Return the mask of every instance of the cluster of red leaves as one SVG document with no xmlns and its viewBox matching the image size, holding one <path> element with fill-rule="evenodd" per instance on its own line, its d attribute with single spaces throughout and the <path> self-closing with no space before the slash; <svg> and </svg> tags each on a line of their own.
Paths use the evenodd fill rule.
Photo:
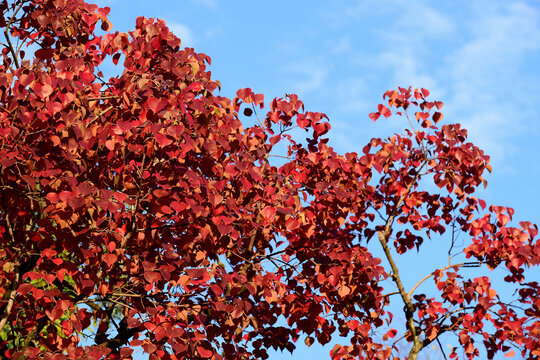
<svg viewBox="0 0 540 360">
<path fill-rule="evenodd" d="M 361 154 L 337 154 L 323 137 L 331 128 L 322 113 L 306 112 L 296 94 L 273 100 L 265 117 L 256 126 L 244 127 L 238 114 L 242 107 L 247 117 L 264 107 L 263 96 L 242 88 L 233 100 L 214 94 L 219 85 L 207 70 L 208 57 L 183 47 L 162 21 L 138 18 L 133 32 L 95 35 L 97 23 L 106 31 L 112 28 L 106 17 L 108 10 L 77 0 L 3 0 L 0 21 L 11 38 L 40 47 L 30 62 L 10 42 L 4 47 L 0 76 L 0 353 L 6 358 L 91 359 L 128 359 L 139 346 L 153 359 L 232 359 L 267 358 L 266 348 L 294 350 L 296 339 L 327 344 L 335 332 L 351 338 L 351 346 L 334 346 L 332 358 L 386 359 L 396 350 L 385 341 L 398 333 L 392 328 L 381 342 L 376 334 L 392 316 L 385 310 L 390 298 L 383 294 L 383 282 L 400 279 L 396 269 L 386 270 L 366 246 L 377 233 L 383 245 L 391 238 L 398 254 L 420 247 L 425 236 L 444 232 L 448 224 L 457 224 L 474 239 L 465 254 L 493 268 L 504 262 L 512 274 L 507 280 L 517 285 L 524 315 L 498 300 L 485 277 L 458 282 L 460 265 L 434 273 L 441 301 L 401 294 L 413 307 L 418 329 L 426 333 L 425 347 L 444 332 L 454 332 L 469 357 L 478 352 L 471 335 L 480 334 L 490 355 L 513 344 L 531 359 L 538 355 L 539 284 L 524 282 L 523 268 L 540 263 L 536 226 L 524 222 L 521 228 L 505 227 L 513 211 L 493 206 L 485 217 L 474 218 L 486 205 L 471 195 L 480 184 L 489 159 L 475 146 L 466 142 L 466 131 L 456 124 L 439 127 L 441 102 L 427 102 L 427 90 L 401 89 L 385 93 L 389 103 L 370 116 L 373 120 L 415 107 L 419 109 L 405 134 L 370 141 Z M 123 74 L 105 81 L 97 68 L 109 56 L 115 65 L 123 59 Z M 432 179 L 442 193 L 419 190 L 421 178 Z M 287 132 L 297 126 L 308 133 L 305 145 Z M 489 334 L 480 325 L 489 320 L 498 332 Z M 415 329 L 404 329 L 407 340 L 416 343 Z M 272 159 L 281 148 L 285 150 L 279 166 Z"/>
</svg>

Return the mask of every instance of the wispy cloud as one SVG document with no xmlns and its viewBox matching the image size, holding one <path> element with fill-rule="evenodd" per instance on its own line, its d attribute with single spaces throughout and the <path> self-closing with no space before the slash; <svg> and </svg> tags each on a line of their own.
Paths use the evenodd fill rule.
<svg viewBox="0 0 540 360">
<path fill-rule="evenodd" d="M 167 21 L 167 25 L 172 32 L 178 37 L 181 39 L 182 45 L 184 47 L 193 47 L 194 45 L 194 37 L 192 32 L 189 27 L 181 23 L 176 22 L 172 21 Z"/>
<path fill-rule="evenodd" d="M 452 114 L 456 119 L 470 129 L 470 133 L 474 140 L 479 143 L 499 162 L 503 162 L 513 151 L 512 140 L 527 128 L 532 129 L 538 126 L 526 121 L 520 109 L 525 98 L 528 102 L 532 93 L 540 100 L 538 81 L 519 76 L 527 56 L 540 50 L 540 24 L 538 10 L 523 3 L 507 3 L 502 6 L 492 5 L 473 8 L 472 15 L 463 25 L 467 40 L 446 57 L 445 64 L 449 72 L 447 78 L 452 95 L 448 104 Z"/>
<path fill-rule="evenodd" d="M 448 121 L 461 123 L 468 129 L 472 140 L 487 151 L 500 166 L 512 157 L 513 141 L 525 131 L 540 131 L 539 117 L 531 112 L 523 113 L 522 108 L 531 108 L 525 102 L 540 101 L 540 74 L 536 71 L 526 70 L 536 66 L 530 64 L 540 58 L 540 9 L 525 2 L 494 2 L 490 1 L 464 2 L 450 6 L 420 1 L 412 3 L 404 0 L 390 0 L 384 7 L 378 6 L 372 1 L 364 1 L 346 7 L 345 16 L 350 20 L 346 27 L 351 27 L 359 21 L 374 21 L 371 30 L 375 40 L 367 52 L 362 43 L 351 50 L 346 47 L 335 46 L 347 50 L 357 72 L 366 74 L 367 84 L 366 91 L 384 81 L 390 86 L 402 86 L 427 87 L 435 97 L 445 102 L 445 116 Z M 369 79 L 370 73 L 385 74 L 386 78 Z M 348 104 L 341 104 L 341 108 L 348 108 Z M 345 19 L 335 17 L 337 22 Z M 342 101 L 349 102 L 345 96 Z M 528 71 L 530 76 L 523 76 Z"/>
<path fill-rule="evenodd" d="M 282 68 L 281 70 L 285 75 L 287 79 L 285 88 L 290 92 L 302 95 L 320 89 L 325 83 L 329 68 L 324 62 L 313 59 L 307 58 L 308 59 L 294 60 Z"/>
<path fill-rule="evenodd" d="M 218 7 L 218 2 L 215 0 L 192 0 L 192 2 L 203 6 L 211 10 L 216 10 Z"/>
<path fill-rule="evenodd" d="M 327 45 L 334 54 L 345 54 L 350 53 L 353 49 L 354 48 L 352 44 L 351 40 L 349 36 L 343 36 L 335 40 L 334 38 L 330 39 L 327 43 Z"/>
<path fill-rule="evenodd" d="M 386 0 L 383 7 L 379 0 L 368 0 L 366 1 L 357 1 L 356 4 L 350 4 L 345 7 L 339 18 L 343 22 L 343 16 L 351 19 L 364 21 L 373 17 L 389 20 L 388 23 L 381 23 L 381 26 L 388 26 L 389 30 L 395 35 L 400 36 L 429 37 L 434 37 L 443 36 L 454 31 L 454 23 L 446 16 L 441 12 L 420 2 L 412 2 L 405 0 Z"/>
</svg>

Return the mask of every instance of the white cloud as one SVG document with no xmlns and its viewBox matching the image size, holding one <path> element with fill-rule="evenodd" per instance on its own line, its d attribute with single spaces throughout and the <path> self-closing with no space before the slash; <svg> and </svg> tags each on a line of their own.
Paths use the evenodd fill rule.
<svg viewBox="0 0 540 360">
<path fill-rule="evenodd" d="M 380 1 L 372 0 L 360 1 L 353 5 L 346 6 L 343 11 L 339 19 L 343 22 L 343 16 L 354 19 L 363 20 L 373 17 L 381 17 L 388 20 L 391 23 L 390 30 L 387 34 L 391 33 L 400 37 L 413 37 L 417 39 L 420 37 L 434 37 L 446 35 L 454 31 L 455 27 L 454 23 L 444 14 L 431 7 L 424 5 L 420 2 L 413 2 L 405 0 L 386 0 L 382 6 Z"/>
<path fill-rule="evenodd" d="M 181 46 L 184 47 L 193 47 L 194 45 L 194 38 L 192 32 L 186 25 L 172 21 L 167 21 L 167 25 L 172 32 L 178 37 L 181 39 Z"/>
<path fill-rule="evenodd" d="M 292 93 L 296 93 L 300 95 L 320 89 L 325 83 L 327 75 L 329 71 L 329 67 L 322 62 L 311 59 L 307 59 L 303 60 L 293 61 L 281 69 L 287 76 L 288 79 L 285 88 Z"/>
<path fill-rule="evenodd" d="M 433 38 L 449 36 L 455 31 L 455 24 L 448 16 L 434 9 L 419 3 L 407 3 L 400 4 L 405 8 L 399 9 L 404 11 L 399 19 L 393 27 L 395 33 L 399 36 L 408 38 L 411 41 L 417 41 L 423 38 Z"/>
<path fill-rule="evenodd" d="M 536 51 L 540 49 L 540 30 L 538 22 L 538 12 L 522 3 L 510 4 L 501 12 L 494 12 L 486 13 L 484 9 L 481 15 L 472 19 L 471 30 L 472 39 L 450 57 L 450 61 L 454 63 L 454 78 L 461 79 L 474 73 L 474 81 L 492 82 L 497 79 L 489 78 L 488 74 L 494 75 L 498 73 L 502 75 L 516 71 L 524 54 L 529 51 Z"/>
<path fill-rule="evenodd" d="M 448 72 L 449 86 L 453 95 L 448 103 L 454 121 L 462 122 L 470 131 L 471 138 L 489 153 L 497 163 L 502 164 L 513 152 L 515 148 L 512 144 L 515 137 L 528 129 L 534 128 L 534 124 L 526 123 L 519 109 L 526 99 L 530 101 L 530 94 L 538 94 L 540 89 L 536 82 L 519 76 L 523 66 L 523 62 L 529 54 L 540 51 L 540 24 L 538 10 L 530 7 L 523 3 L 509 3 L 502 6 L 485 6 L 476 8 L 472 15 L 464 25 L 468 40 L 447 56 L 445 62 Z"/>
<path fill-rule="evenodd" d="M 511 157 L 516 148 L 512 144 L 516 137 L 527 131 L 538 129 L 538 125 L 529 123 L 534 114 L 529 114 L 528 122 L 521 110 L 526 101 L 540 101 L 540 89 L 538 72 L 532 74 L 535 80 L 521 75 L 526 66 L 525 62 L 539 57 L 540 47 L 540 16 L 538 8 L 530 6 L 524 2 L 495 2 L 481 1 L 457 6 L 454 11 L 442 12 L 440 5 L 419 2 L 414 4 L 400 0 L 391 0 L 390 5 L 378 9 L 371 6 L 369 1 L 348 8 L 348 15 L 356 21 L 366 17 L 370 9 L 389 22 L 374 29 L 381 50 L 367 56 L 363 54 L 357 57 L 357 65 L 367 70 L 374 69 L 376 73 L 389 73 L 391 86 L 408 86 L 429 88 L 434 98 L 444 100 L 446 121 L 459 122 L 469 129 L 470 138 L 488 153 L 498 165 L 509 165 L 504 162 Z"/>
<path fill-rule="evenodd" d="M 432 47 L 445 39 L 455 36 L 457 26 L 454 20 L 448 15 L 432 7 L 418 3 L 412 3 L 402 0 L 391 0 L 383 7 L 369 1 L 348 7 L 348 15 L 359 20 L 370 15 L 370 11 L 386 21 L 379 26 L 371 28 L 371 34 L 376 40 L 376 46 L 381 49 L 378 53 L 358 54 L 356 64 L 368 70 L 375 69 L 379 73 L 388 74 L 390 77 L 388 86 L 421 87 L 428 88 L 435 96 L 441 96 L 445 94 L 444 87 L 438 83 L 434 69 L 430 65 L 433 55 Z"/>
<path fill-rule="evenodd" d="M 342 54 L 349 53 L 351 52 L 353 48 L 350 37 L 346 36 L 338 39 L 331 39 L 331 43 L 328 44 L 329 49 L 330 48 L 333 53 L 338 54 Z"/>
<path fill-rule="evenodd" d="M 215 0 L 191 0 L 195 3 L 203 6 L 211 10 L 216 10 L 218 7 L 218 2 Z"/>
<path fill-rule="evenodd" d="M 336 112 L 345 114 L 358 113 L 358 108 L 366 108 L 373 104 L 368 104 L 365 100 L 366 94 L 368 93 L 369 89 L 368 85 L 363 77 L 350 77 L 339 81 L 333 97 L 336 103 Z"/>
</svg>

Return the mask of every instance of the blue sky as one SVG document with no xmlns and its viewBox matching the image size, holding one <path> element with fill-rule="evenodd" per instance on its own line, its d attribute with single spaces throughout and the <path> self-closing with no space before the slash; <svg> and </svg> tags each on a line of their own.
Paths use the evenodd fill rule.
<svg viewBox="0 0 540 360">
<path fill-rule="evenodd" d="M 223 95 L 233 97 L 237 89 L 247 87 L 264 94 L 267 104 L 274 97 L 290 93 L 298 94 L 309 110 L 325 112 L 329 117 L 333 128 L 330 133 L 331 143 L 339 152 L 359 151 L 373 137 L 384 137 L 400 131 L 407 125 L 400 119 L 379 120 L 375 125 L 368 117 L 382 99 L 383 92 L 400 86 L 429 88 L 433 97 L 444 102 L 444 122 L 460 122 L 469 132 L 469 137 L 492 157 L 493 172 L 488 177 L 489 187 L 479 195 L 489 202 L 516 208 L 515 219 L 539 222 L 540 186 L 540 113 L 540 0 L 512 1 L 490 0 L 440 2 L 391 0 L 387 1 L 249 1 L 185 0 L 181 1 L 101 0 L 98 4 L 111 7 L 113 30 L 125 31 L 133 28 L 137 16 L 154 17 L 166 20 L 170 29 L 188 46 L 211 57 L 213 77 L 221 81 Z M 300 347 L 295 359 L 326 359 L 331 347 Z M 293 357 L 276 353 L 270 359 L 288 359 Z M 430 359 L 437 359 L 439 355 L 435 352 Z"/>
</svg>

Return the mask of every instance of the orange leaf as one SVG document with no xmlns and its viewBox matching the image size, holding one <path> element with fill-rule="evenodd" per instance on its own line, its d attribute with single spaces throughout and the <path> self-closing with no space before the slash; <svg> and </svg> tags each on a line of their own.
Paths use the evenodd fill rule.
<svg viewBox="0 0 540 360">
<path fill-rule="evenodd" d="M 505 357 L 513 357 L 515 356 L 515 352 L 514 350 L 510 350 L 506 355 L 505 353 Z"/>
<path fill-rule="evenodd" d="M 378 113 L 371 113 L 369 114 L 369 118 L 373 120 L 374 122 L 380 117 L 380 113 L 376 112 Z"/>
</svg>

